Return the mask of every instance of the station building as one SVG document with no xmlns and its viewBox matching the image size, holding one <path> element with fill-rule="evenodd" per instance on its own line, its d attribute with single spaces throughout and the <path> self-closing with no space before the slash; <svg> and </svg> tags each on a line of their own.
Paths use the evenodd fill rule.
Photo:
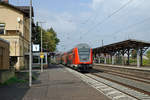
<svg viewBox="0 0 150 100">
<path fill-rule="evenodd" d="M 30 10 L 29 6 L 16 6 L 9 4 L 9 1 L 7 0 L 1 0 L 0 3 L 0 38 L 2 38 L 10 42 L 10 52 L 11 62 L 12 62 L 16 63 L 14 65 L 15 69 L 19 70 L 24 68 L 27 67 L 28 67 L 26 62 L 28 62 L 28 59 L 25 59 L 25 53 L 28 53 L 29 51 L 29 41 L 30 33 L 29 35 L 30 23 L 30 16 L 29 14 Z M 33 11 L 32 9 L 32 17 L 34 16 Z"/>
<path fill-rule="evenodd" d="M 0 38 L 0 70 L 8 70 L 10 66 L 9 65 L 9 42 L 4 40 Z"/>
<path fill-rule="evenodd" d="M 10 51 L 9 53 L 9 42 L 5 40 L 0 38 L 0 83 L 4 83 L 6 81 L 10 78 L 14 76 L 14 71 L 10 70 L 9 55 Z"/>
</svg>

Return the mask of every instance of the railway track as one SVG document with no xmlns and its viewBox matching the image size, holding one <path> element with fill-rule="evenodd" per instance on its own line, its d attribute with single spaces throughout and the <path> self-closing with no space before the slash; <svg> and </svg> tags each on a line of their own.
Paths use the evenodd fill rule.
<svg viewBox="0 0 150 100">
<path fill-rule="evenodd" d="M 83 74 L 68 68 L 65 69 L 69 71 L 72 73 L 76 76 L 80 78 L 82 80 L 87 83 L 91 86 L 99 91 L 110 98 L 110 99 L 117 100 L 150 100 L 150 92 L 146 90 L 142 90 L 145 88 L 141 88 L 140 89 L 138 84 L 136 88 L 136 85 L 134 87 L 134 84 L 132 85 L 126 84 L 124 81 L 123 83 L 119 81 L 115 80 L 113 79 L 115 78 L 112 78 L 108 77 L 108 74 L 111 75 L 109 76 L 113 75 L 112 73 L 110 74 L 108 72 L 107 75 L 105 75 L 106 73 L 99 72 L 91 73 L 85 73 Z M 148 82 L 149 81 L 142 81 L 138 79 L 137 81 L 137 79 L 132 81 L 143 82 L 143 85 L 145 84 L 149 85 Z M 121 77 L 127 80 L 132 79 L 132 78 L 128 76 L 129 77 Z M 118 76 L 115 74 L 116 75 L 114 76 L 120 77 L 119 79 L 120 81 L 121 76 L 122 75 L 118 75 Z M 143 86 L 139 86 L 141 87 L 143 87 Z M 130 83 L 132 84 L 132 82 Z M 136 84 L 138 83 L 134 83 Z M 149 87 L 150 89 L 150 86 Z"/>
<path fill-rule="evenodd" d="M 121 84 L 125 86 L 129 87 L 136 90 L 140 92 L 144 92 L 146 94 L 150 95 L 150 79 L 133 75 L 129 74 L 121 73 L 114 71 L 110 70 L 106 70 L 102 69 L 103 70 L 97 70 L 97 69 L 94 71 L 99 72 L 99 74 L 93 73 L 93 75 L 97 75 L 96 76 L 104 78 L 111 81 L 115 82 L 119 84 Z M 129 81 L 129 83 L 125 82 L 127 83 L 123 82 L 123 79 L 127 81 Z M 104 75 L 102 74 L 107 74 L 105 75 Z M 106 75 L 110 75 L 108 76 L 107 76 Z M 132 83 L 134 84 L 129 84 Z M 109 76 L 111 76 L 110 78 Z M 102 72 L 104 73 L 101 73 Z M 119 79 L 121 80 L 118 80 Z"/>
<path fill-rule="evenodd" d="M 121 68 L 119 68 L 115 69 L 117 68 L 113 69 L 113 67 L 103 66 L 96 66 L 98 65 L 94 66 L 94 69 L 98 71 L 104 71 L 110 73 L 111 72 L 117 74 L 121 74 L 122 76 L 122 74 L 127 76 L 131 76 L 141 79 L 150 80 L 150 74 L 143 75 L 143 73 L 137 72 L 136 73 L 132 71 L 132 73 L 128 72 L 127 70 L 124 72 L 121 71 L 123 70 L 117 70 Z M 104 67 L 105 67 L 105 68 L 104 69 Z M 147 73 L 147 72 L 146 71 L 146 73 Z M 148 71 L 148 73 L 149 73 L 149 72 Z"/>
</svg>

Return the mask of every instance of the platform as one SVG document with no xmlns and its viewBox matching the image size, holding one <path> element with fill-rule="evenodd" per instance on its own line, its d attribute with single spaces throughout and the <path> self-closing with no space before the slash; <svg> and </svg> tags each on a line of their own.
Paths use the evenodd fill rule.
<svg viewBox="0 0 150 100">
<path fill-rule="evenodd" d="M 119 68 L 130 69 L 132 69 L 144 71 L 150 71 L 150 67 L 143 67 L 131 66 L 127 66 L 119 65 L 105 64 L 100 64 L 96 63 L 93 65 L 100 66 L 107 66 Z"/>
<path fill-rule="evenodd" d="M 34 83 L 30 89 L 29 89 L 25 95 L 24 94 L 23 100 L 111 100 L 104 95 L 95 89 L 91 87 L 75 76 L 66 70 L 65 69 L 64 67 L 56 66 L 50 66 L 50 68 L 46 70 L 40 75 L 38 80 L 35 82 Z"/>
</svg>

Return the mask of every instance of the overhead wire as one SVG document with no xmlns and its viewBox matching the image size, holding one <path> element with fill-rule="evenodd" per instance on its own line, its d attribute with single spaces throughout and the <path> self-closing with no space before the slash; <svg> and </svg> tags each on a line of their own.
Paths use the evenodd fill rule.
<svg viewBox="0 0 150 100">
<path fill-rule="evenodd" d="M 84 25 L 88 23 L 88 21 L 89 23 L 91 19 L 93 21 L 98 17 L 96 16 L 100 13 L 96 13 L 96 14 L 93 18 L 92 16 L 94 15 L 89 16 L 85 21 L 80 23 L 81 25 L 85 24 Z M 71 41 L 73 42 L 68 44 L 71 44 L 75 41 Z M 79 32 L 80 34 L 80 29 Z M 71 33 L 73 33 L 72 31 Z"/>
<path fill-rule="evenodd" d="M 144 19 L 145 19 L 136 23 L 128 26 L 130 28 L 134 27 L 134 25 L 139 24 L 144 22 L 147 21 L 149 19 L 149 17 Z M 109 35 L 109 36 L 114 36 L 114 33 L 115 35 L 117 34 L 123 30 L 120 29 L 119 30 L 111 34 L 111 35 Z M 115 41 L 116 40 L 116 37 L 113 37 Z M 138 4 L 138 6 L 141 5 L 141 3 Z M 126 15 L 129 15 L 127 13 L 130 13 L 128 12 L 126 13 Z M 143 0 L 142 2 L 146 0 Z M 125 29 L 127 29 L 127 27 Z M 137 5 L 136 5 L 137 6 Z M 116 33 L 116 34 L 115 33 Z M 105 35 L 106 36 L 106 35 Z M 108 36 L 107 36 L 108 37 Z M 129 36 L 128 36 L 129 37 Z"/>
<path fill-rule="evenodd" d="M 110 34 L 110 36 L 116 34 L 114 35 L 121 33 L 119 32 L 124 32 L 122 31 L 127 30 L 131 28 L 137 26 L 135 25 L 139 25 L 149 20 L 150 20 L 150 17 L 148 17 L 143 20 L 133 24 L 129 25 L 126 27 L 122 29 L 120 29 L 117 31 Z"/>
<path fill-rule="evenodd" d="M 124 28 L 122 28 L 108 35 L 104 35 L 107 37 L 112 36 L 119 34 L 124 31 L 137 26 L 138 25 L 140 25 L 145 22 L 150 20 L 150 16 L 146 18 L 145 19 L 140 21 L 133 24 L 131 24 L 127 26 Z"/>
<path fill-rule="evenodd" d="M 86 32 L 85 32 L 80 35 L 83 35 L 83 36 L 88 33 L 95 28 L 99 26 L 97 25 L 102 25 L 105 21 L 109 19 L 120 11 L 124 8 L 128 6 L 126 5 L 128 5 L 134 0 L 129 0 L 128 2 L 123 5 L 118 9 L 113 12 L 104 19 L 103 20 L 99 22 L 91 28 Z M 81 40 L 81 36 L 80 37 Z"/>
</svg>

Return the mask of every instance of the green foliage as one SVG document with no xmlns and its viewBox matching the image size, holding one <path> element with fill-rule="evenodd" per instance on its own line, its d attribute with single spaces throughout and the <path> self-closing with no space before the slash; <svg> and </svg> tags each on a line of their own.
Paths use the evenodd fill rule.
<svg viewBox="0 0 150 100">
<path fill-rule="evenodd" d="M 150 61 L 150 50 L 148 50 L 146 54 L 146 55 L 149 59 Z"/>
<path fill-rule="evenodd" d="M 44 29 L 42 29 L 43 36 L 42 40 L 43 38 L 43 49 L 44 51 L 53 52 L 56 50 L 56 46 L 59 42 L 60 41 L 57 37 L 57 33 L 55 32 L 53 28 L 50 28 L 46 30 Z M 41 44 L 41 27 L 39 26 L 36 27 L 37 32 L 35 36 L 36 37 L 32 37 L 35 38 L 34 41 L 35 39 L 34 43 L 37 44 Z"/>
<path fill-rule="evenodd" d="M 137 56 L 137 50 L 133 50 L 131 54 L 131 56 L 134 60 Z"/>
<path fill-rule="evenodd" d="M 149 49 L 146 53 L 146 56 L 149 58 L 147 59 L 143 59 L 143 65 L 150 65 L 150 51 Z"/>
<path fill-rule="evenodd" d="M 135 65 L 137 63 L 137 59 L 130 58 L 130 63 L 131 65 Z"/>
<path fill-rule="evenodd" d="M 59 42 L 59 38 L 58 40 L 56 32 L 52 29 L 54 28 L 49 28 L 51 29 L 47 29 L 46 31 L 43 35 L 43 40 L 44 44 L 43 42 L 43 48 L 44 48 L 49 51 L 52 52 L 56 50 L 56 46 Z"/>
<path fill-rule="evenodd" d="M 22 80 L 17 78 L 18 77 L 13 77 L 11 78 L 1 85 L 9 85 L 15 83 L 23 83 L 28 82 L 26 80 Z"/>
<path fill-rule="evenodd" d="M 148 59 L 143 59 L 143 65 L 150 65 L 150 60 L 149 59 L 147 60 Z"/>
</svg>

